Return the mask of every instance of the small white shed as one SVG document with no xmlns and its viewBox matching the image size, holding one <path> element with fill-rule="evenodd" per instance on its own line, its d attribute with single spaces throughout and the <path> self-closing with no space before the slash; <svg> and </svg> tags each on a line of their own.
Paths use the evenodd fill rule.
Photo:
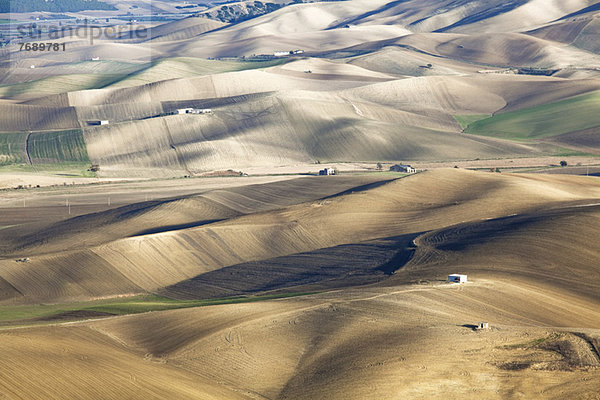
<svg viewBox="0 0 600 400">
<path fill-rule="evenodd" d="M 479 330 L 485 330 L 489 329 L 489 323 L 487 322 L 480 322 L 476 329 Z"/>
<path fill-rule="evenodd" d="M 459 283 L 466 283 L 467 281 L 467 275 L 456 274 L 452 274 L 448 276 L 448 282 Z"/>
</svg>

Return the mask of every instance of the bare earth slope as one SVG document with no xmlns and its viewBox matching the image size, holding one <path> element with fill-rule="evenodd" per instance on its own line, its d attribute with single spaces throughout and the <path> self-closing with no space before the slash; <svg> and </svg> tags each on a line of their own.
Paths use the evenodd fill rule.
<svg viewBox="0 0 600 400">
<path fill-rule="evenodd" d="M 70 396 L 106 397 L 112 392 L 87 392 L 98 379 L 113 379 L 115 391 L 134 390 L 131 397 L 314 398 L 324 393 L 331 398 L 399 397 L 430 398 L 452 391 L 450 398 L 505 398 L 515 390 L 529 397 L 559 398 L 566 395 L 585 398 L 599 389 L 594 377 L 600 365 L 596 350 L 600 331 L 598 308 L 600 250 L 594 234 L 600 188 L 594 177 L 495 174 L 452 169 L 426 172 L 378 186 L 288 207 L 285 192 L 313 184 L 309 179 L 209 193 L 202 196 L 232 208 L 238 196 L 251 196 L 266 203 L 255 209 L 260 212 L 202 226 L 123 239 L 85 250 L 30 257 L 29 263 L 1 260 L 3 304 L 81 300 L 155 290 L 187 278 L 248 260 L 259 260 L 305 252 L 299 260 L 324 266 L 336 253 L 318 250 L 340 244 L 361 244 L 357 254 L 374 262 L 357 278 L 338 276 L 334 281 L 321 283 L 320 289 L 339 288 L 319 295 L 240 305 L 225 305 L 124 316 L 77 324 L 0 331 L 4 360 L 21 368 L 1 368 L 3 392 L 26 397 L 41 391 L 54 398 L 64 384 Z M 411 260 L 392 275 L 369 270 L 398 257 L 363 241 L 415 232 L 416 251 Z M 260 290 L 256 278 L 271 284 L 277 276 L 265 270 L 262 275 L 249 266 L 230 276 L 246 273 L 249 279 L 237 278 L 239 289 Z M 187 204 L 168 202 L 159 207 L 120 216 L 131 225 L 142 224 L 144 215 L 168 210 L 170 204 Z M 443 283 L 448 272 L 468 273 L 471 284 L 451 285 Z M 53 365 L 63 365 L 50 381 L 38 373 Z M 491 322 L 491 331 L 473 332 L 472 326 L 482 320 Z M 288 277 L 286 285 L 304 285 L 306 280 Z M 146 381 L 158 373 L 171 384 Z M 96 374 L 90 376 L 82 363 L 94 363 Z M 310 178 L 318 182 L 336 182 L 336 178 Z M 16 385 L 27 375 L 32 385 Z M 186 290 L 213 290 L 201 285 Z M 134 376 L 141 389 L 129 386 Z M 277 205 L 283 209 L 261 212 Z M 52 236 L 44 246 L 52 249 Z"/>
<path fill-rule="evenodd" d="M 519 399 L 597 399 L 600 392 L 600 182 L 595 174 L 600 146 L 598 107 L 600 88 L 600 3 L 596 0 L 363 0 L 294 2 L 252 18 L 231 19 L 237 9 L 249 14 L 266 6 L 255 2 L 208 2 L 176 10 L 177 1 L 107 2 L 135 15 L 143 4 L 166 18 L 176 11 L 189 10 L 189 18 L 153 25 L 148 38 L 98 38 L 93 45 L 83 38 L 64 37 L 65 52 L 21 51 L 18 41 L 4 42 L 10 33 L 4 18 L 27 20 L 32 16 L 0 16 L 0 312 L 0 398 L 49 399 Z M 430 167 L 407 176 L 386 170 L 397 162 Z M 318 169 L 332 166 L 343 171 L 337 176 L 313 176 Z M 448 284 L 447 275 L 468 274 L 468 283 Z M 522 172 L 538 166 L 546 166 L 552 174 Z M 201 114 L 177 114 L 183 108 L 203 109 Z M 490 329 L 475 329 L 484 321 Z"/>
<path fill-rule="evenodd" d="M 551 178 L 541 177 L 500 176 L 452 170 L 424 173 L 363 192 L 289 207 L 281 210 L 236 217 L 237 213 L 227 214 L 236 218 L 190 228 L 127 238 L 79 250 L 34 256 L 57 248 L 53 241 L 61 248 L 69 236 L 51 236 L 34 250 L 24 249 L 15 256 L 26 257 L 31 255 L 31 261 L 25 264 L 15 263 L 14 258 L 0 261 L 3 266 L 2 277 L 22 294 L 18 298 L 7 294 L 6 300 L 23 302 L 94 298 L 107 289 L 111 295 L 157 290 L 204 273 L 244 262 L 262 260 L 339 245 L 438 229 L 468 220 L 500 217 L 514 213 L 530 212 L 557 203 L 579 201 L 597 197 L 600 190 L 592 179 L 555 176 Z M 121 218 L 133 225 L 145 220 L 134 213 L 123 213 Z M 88 279 L 95 274 L 99 274 L 104 289 Z M 512 192 L 511 199 L 504 200 L 501 196 L 504 191 Z M 70 269 L 77 264 L 77 275 L 71 275 Z M 156 219 L 151 208 L 148 218 Z M 189 222 L 198 222 L 191 213 Z M 182 213 L 177 222 L 183 224 Z M 110 232 L 107 227 L 99 231 Z M 432 190 L 437 196 L 433 201 Z M 34 270 L 36 279 L 31 278 Z"/>
</svg>

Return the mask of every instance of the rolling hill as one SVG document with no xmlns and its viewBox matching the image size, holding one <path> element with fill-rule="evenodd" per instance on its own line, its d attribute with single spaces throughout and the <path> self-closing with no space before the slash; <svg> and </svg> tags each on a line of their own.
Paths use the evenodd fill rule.
<svg viewBox="0 0 600 400">
<path fill-rule="evenodd" d="M 149 36 L 88 39 L 74 36 L 57 39 L 65 52 L 22 51 L 5 23 L 0 29 L 0 126 L 0 398 L 263 399 L 596 399 L 600 390 L 600 248 L 597 231 L 600 220 L 599 137 L 600 50 L 598 0 L 360 0 L 301 2 L 208 1 L 204 3 L 106 0 L 119 11 L 89 13 L 103 24 L 119 24 L 119 14 L 130 29 L 140 28 Z M 394 163 L 413 164 L 419 173 L 405 174 L 387 171 Z M 466 284 L 448 284 L 448 274 L 468 274 Z M 319 169 L 337 168 L 338 176 L 316 176 Z M 183 108 L 203 109 L 199 114 L 179 114 Z M 148 22 L 141 10 L 153 12 L 158 19 Z M 160 24 L 174 15 L 187 17 Z"/>
<path fill-rule="evenodd" d="M 239 195 L 256 199 L 255 213 L 228 216 L 224 221 L 128 238 L 83 250 L 31 256 L 29 262 L 1 261 L 4 312 L 27 314 L 26 303 L 94 299 L 106 313 L 71 314 L 71 318 L 102 317 L 106 319 L 63 324 L 60 319 L 43 320 L 59 325 L 16 329 L 4 326 L 0 343 L 4 353 L 2 391 L 27 396 L 42 391 L 52 396 L 63 386 L 69 395 L 109 396 L 112 390 L 127 390 L 133 377 L 141 388 L 131 395 L 218 398 L 312 398 L 323 392 L 332 398 L 363 398 L 374 393 L 379 397 L 399 395 L 415 398 L 434 397 L 452 388 L 452 398 L 504 398 L 516 389 L 529 397 L 541 392 L 550 399 L 568 394 L 582 398 L 598 390 L 595 374 L 600 365 L 595 352 L 598 345 L 598 248 L 594 234 L 600 191 L 596 178 L 476 172 L 452 169 L 432 171 L 347 193 L 299 204 L 292 190 L 322 197 L 333 183 L 340 189 L 360 182 L 346 178 L 309 178 L 208 193 L 202 196 L 225 205 L 239 204 Z M 275 300 L 209 306 L 114 317 L 100 296 L 122 296 L 164 286 L 164 294 L 184 293 L 263 293 L 279 281 L 291 294 L 317 288 L 325 293 Z M 106 213 L 106 223 L 118 229 L 120 221 L 141 226 L 144 216 L 157 222 L 159 213 L 174 219 L 173 210 L 191 210 L 192 199 L 165 202 L 157 206 Z M 395 255 L 411 244 L 382 238 L 405 233 L 414 235 L 414 256 L 403 266 Z M 449 272 L 469 273 L 470 284 L 457 285 L 442 283 Z M 93 215 L 64 222 L 74 228 L 80 223 L 95 225 L 98 217 Z M 89 390 L 98 379 L 113 379 L 114 386 Z M 490 322 L 493 329 L 476 333 L 472 327 L 481 320 Z M 46 379 L 39 372 L 58 365 L 55 379 Z M 200 275 L 175 286 L 165 286 L 195 273 Z M 399 268 L 393 275 L 378 268 L 381 264 Z M 318 266 L 325 269 L 311 280 L 307 273 Z M 236 279 L 217 279 L 207 268 Z M 56 237 L 52 234 L 42 246 L 51 249 Z M 32 385 L 16 385 L 28 376 Z M 418 381 L 402 378 L 417 373 Z M 85 365 L 96 366 L 91 376 Z M 345 270 L 338 269 L 345 256 Z M 300 265 L 311 266 L 303 274 Z M 245 259 L 258 261 L 239 265 Z M 55 317 L 70 319 L 62 312 Z"/>
<path fill-rule="evenodd" d="M 592 93 L 571 98 L 558 102 L 495 115 L 469 124 L 465 132 L 470 133 L 525 140 L 537 137 L 555 136 L 571 132 L 600 127 L 600 118 L 596 114 L 600 97 L 597 91 Z"/>
<path fill-rule="evenodd" d="M 28 240 L 36 246 L 29 248 L 17 245 L 10 253 L 12 258 L 31 257 L 30 261 L 23 265 L 11 259 L 2 260 L 2 278 L 16 291 L 5 294 L 4 301 L 34 302 L 88 300 L 97 296 L 136 293 L 156 290 L 196 276 L 240 263 L 263 260 L 347 244 L 391 237 L 438 229 L 468 220 L 499 217 L 513 213 L 531 212 L 555 203 L 592 199 L 599 194 L 593 178 L 508 176 L 449 170 L 420 174 L 359 193 L 244 216 L 207 198 L 190 199 L 183 202 L 169 202 L 159 207 L 151 204 L 141 208 L 125 209 L 118 212 L 67 221 L 39 234 L 39 242 Z M 172 227 L 173 231 L 143 234 L 151 228 L 150 222 L 163 220 L 162 215 L 171 216 L 161 224 Z M 62 252 L 73 237 L 89 235 L 88 245 L 80 249 L 81 245 L 71 246 L 72 251 Z M 513 193 L 511 201 L 501 201 L 500 196 L 505 190 Z M 128 235 L 122 226 L 137 227 L 129 232 L 134 236 L 121 239 L 117 235 Z M 433 188 L 439 194 L 435 201 L 425 199 Z M 84 234 L 99 223 L 103 223 L 95 234 Z M 70 273 L 73 264 L 78 266 L 76 276 Z M 112 237 L 113 241 L 97 245 Z M 173 215 L 173 211 L 179 209 L 181 213 Z M 479 190 L 465 191 L 466 187 Z M 57 234 L 52 231 L 73 233 Z"/>
<path fill-rule="evenodd" d="M 585 132 L 595 128 L 584 102 L 580 108 L 572 98 L 598 90 L 597 67 L 599 59 L 593 48 L 596 20 L 591 1 L 543 4 L 539 1 L 483 2 L 393 2 L 349 1 L 293 4 L 248 20 L 223 22 L 196 16 L 152 27 L 149 41 L 101 40 L 92 48 L 77 38 L 67 39 L 71 49 L 67 54 L 22 54 L 9 45 L 6 56 L 15 63 L 0 88 L 3 97 L 0 130 L 7 133 L 84 129 L 86 150 L 92 162 L 104 166 L 101 173 L 107 176 L 186 175 L 224 169 L 309 164 L 318 161 L 366 161 L 486 159 L 561 154 L 567 151 L 596 151 L 595 136 Z M 566 124 L 523 122 L 521 118 L 542 118 L 543 110 L 562 120 L 574 111 L 586 115 Z M 185 107 L 212 108 L 215 113 L 208 118 L 168 116 L 176 109 Z M 481 138 L 462 134 L 454 116 L 472 121 L 466 133 L 477 133 Z M 275 51 L 301 50 L 290 58 L 273 57 Z M 96 128 L 88 125 L 92 120 L 110 120 L 110 126 Z M 514 142 L 524 136 L 536 139 L 527 146 Z M 499 125 L 512 124 L 508 134 Z M 17 160 L 13 155 L 3 154 L 5 160 Z M 484 115 L 490 118 L 473 122 Z"/>
<path fill-rule="evenodd" d="M 162 174 L 191 174 L 213 170 L 262 166 L 266 167 L 317 161 L 365 161 L 411 159 L 415 160 L 492 158 L 543 154 L 553 149 L 549 145 L 532 143 L 528 145 L 463 135 L 454 117 L 464 115 L 490 115 L 502 111 L 489 121 L 514 115 L 503 111 L 536 115 L 534 110 L 549 110 L 557 116 L 569 114 L 571 108 L 586 115 L 588 108 L 572 103 L 571 97 L 588 93 L 600 86 L 595 81 L 487 74 L 463 77 L 428 77 L 397 79 L 349 65 L 319 62 L 297 61 L 261 71 L 254 70 L 164 81 L 137 86 L 73 92 L 29 101 L 27 105 L 15 104 L 2 106 L 20 111 L 6 116 L 7 128 L 25 127 L 23 120 L 14 118 L 28 109 L 46 109 L 54 114 L 69 112 L 71 120 L 53 124 L 48 117 L 40 128 L 83 128 L 87 152 L 92 162 L 104 166 L 102 173 L 114 176 L 162 170 Z M 189 106 L 214 109 L 212 115 L 196 116 L 166 115 L 176 109 Z M 580 118 L 557 133 L 573 133 L 593 126 Z M 507 139 L 516 138 L 496 133 L 486 127 L 481 129 L 484 135 Z M 110 126 L 91 127 L 88 121 L 110 119 Z M 63 104 L 63 108 L 47 108 L 46 104 Z M 327 78 L 328 91 L 324 90 L 322 76 Z M 261 92 L 255 93 L 253 87 L 259 82 Z M 152 132 L 152 140 L 139 140 Z M 314 73 L 307 74 L 303 68 L 314 68 Z M 27 126 L 34 128 L 38 122 L 32 121 Z M 560 145 L 576 146 L 566 141 Z M 300 87 L 303 91 L 288 91 Z"/>
</svg>

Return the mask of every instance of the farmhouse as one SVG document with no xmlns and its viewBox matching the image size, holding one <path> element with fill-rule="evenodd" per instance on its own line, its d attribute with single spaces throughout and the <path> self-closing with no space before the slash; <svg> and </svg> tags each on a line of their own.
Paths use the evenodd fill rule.
<svg viewBox="0 0 600 400">
<path fill-rule="evenodd" d="M 448 282 L 459 283 L 466 283 L 467 281 L 467 275 L 453 274 L 452 274 L 448 276 Z"/>
<path fill-rule="evenodd" d="M 107 120 L 94 120 L 87 122 L 91 125 L 109 125 L 109 121 Z"/>
<path fill-rule="evenodd" d="M 173 113 L 177 115 L 190 114 L 212 114 L 212 109 L 205 109 L 185 108 L 181 108 L 183 109 L 178 109 Z"/>
<path fill-rule="evenodd" d="M 397 164 L 390 167 L 390 171 L 397 172 L 411 173 L 415 173 L 416 171 L 416 169 L 409 165 L 401 165 Z"/>
<path fill-rule="evenodd" d="M 319 175 L 324 176 L 331 175 L 335 175 L 336 173 L 335 169 L 331 168 L 326 168 L 324 169 L 319 171 Z"/>
<path fill-rule="evenodd" d="M 212 109 L 190 109 L 192 110 L 188 113 L 195 114 L 212 114 Z"/>
<path fill-rule="evenodd" d="M 302 50 L 292 50 L 290 51 L 275 51 L 273 54 L 274 57 L 285 57 L 293 55 L 303 54 L 305 52 Z"/>
</svg>

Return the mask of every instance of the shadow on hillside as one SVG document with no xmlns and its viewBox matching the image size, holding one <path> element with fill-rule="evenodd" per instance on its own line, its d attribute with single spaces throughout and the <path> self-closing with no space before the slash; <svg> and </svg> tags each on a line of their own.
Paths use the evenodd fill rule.
<svg viewBox="0 0 600 400">
<path fill-rule="evenodd" d="M 420 234 L 412 234 L 385 238 L 354 244 L 343 245 L 261 261 L 242 263 L 206 273 L 163 289 L 158 294 L 179 299 L 202 299 L 253 294 L 272 291 L 315 291 L 374 283 L 385 279 L 401 268 L 410 260 L 415 249 L 412 241 Z"/>
</svg>

